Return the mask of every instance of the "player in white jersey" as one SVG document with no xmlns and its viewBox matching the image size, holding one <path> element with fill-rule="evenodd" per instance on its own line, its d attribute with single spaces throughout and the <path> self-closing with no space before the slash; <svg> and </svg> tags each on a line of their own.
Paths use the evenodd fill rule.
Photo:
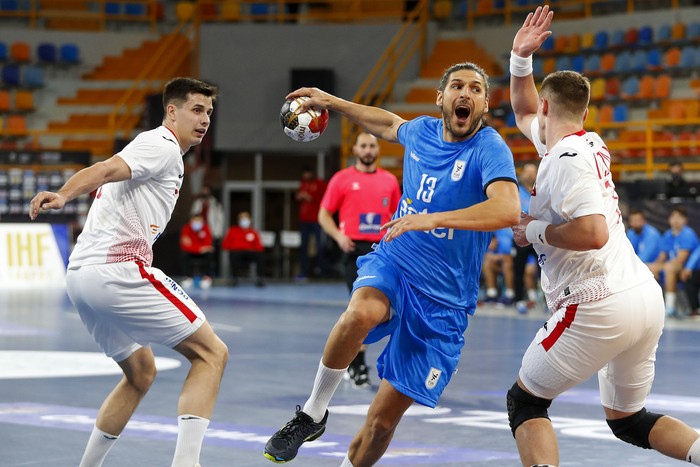
<svg viewBox="0 0 700 467">
<path fill-rule="evenodd" d="M 638 258 L 626 237 L 610 172 L 610 155 L 599 135 L 583 130 L 590 94 L 589 81 L 577 72 L 558 71 L 546 77 L 538 94 L 532 74 L 532 55 L 550 34 L 549 28 L 553 14 L 545 5 L 529 15 L 515 37 L 511 57 L 511 101 L 518 127 L 535 145 L 542 158 L 531 197 L 529 215 L 522 214 L 521 223 L 513 228 L 515 242 L 521 246 L 533 243 L 542 269 L 542 285 L 552 316 L 534 338 L 524 356 L 517 381 L 509 391 L 507 398 L 509 421 L 524 465 L 558 465 L 559 457 L 555 434 L 547 412 L 553 398 L 598 373 L 601 400 L 609 426 L 616 436 L 626 442 L 700 465 L 700 435 L 680 420 L 646 411 L 644 404 L 653 382 L 655 353 L 664 323 L 664 304 L 661 290 L 648 269 Z"/>
<path fill-rule="evenodd" d="M 191 368 L 183 386 L 178 405 L 178 435 L 172 467 L 190 467 L 198 465 L 201 446 L 217 396 L 220 382 L 228 357 L 227 347 L 216 335 L 198 307 L 173 280 L 151 265 L 153 257 L 152 245 L 164 230 L 171 216 L 183 182 L 184 168 L 182 157 L 192 146 L 200 144 L 209 126 L 217 88 L 193 78 L 175 78 L 166 84 L 163 92 L 164 118 L 162 126 L 140 134 L 117 155 L 82 170 L 72 176 L 58 192 L 40 192 L 31 200 L 29 216 L 34 221 L 41 210 L 59 209 L 77 196 L 97 190 L 84 228 L 70 257 L 66 279 L 68 293 L 83 322 L 106 355 L 114 359 L 123 370 L 124 376 L 101 406 L 80 467 L 99 467 L 155 379 L 156 373 L 153 353 L 149 345 L 155 343 L 171 347 L 191 361 Z"/>
</svg>

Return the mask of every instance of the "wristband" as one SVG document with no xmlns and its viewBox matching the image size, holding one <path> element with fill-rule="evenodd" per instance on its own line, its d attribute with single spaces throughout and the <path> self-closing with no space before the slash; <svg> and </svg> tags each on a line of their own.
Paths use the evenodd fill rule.
<svg viewBox="0 0 700 467">
<path fill-rule="evenodd" d="M 547 222 L 538 220 L 533 220 L 527 225 L 525 235 L 526 233 L 526 238 L 530 243 L 535 244 L 549 245 L 546 240 L 545 232 L 547 227 L 552 224 Z"/>
<path fill-rule="evenodd" d="M 531 55 L 524 58 L 517 55 L 511 50 L 510 61 L 510 75 L 517 77 L 525 77 L 533 73 L 532 59 Z"/>
</svg>

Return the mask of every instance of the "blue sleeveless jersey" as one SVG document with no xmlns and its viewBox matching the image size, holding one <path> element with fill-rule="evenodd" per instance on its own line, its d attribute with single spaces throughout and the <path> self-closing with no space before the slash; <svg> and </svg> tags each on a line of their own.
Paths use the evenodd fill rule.
<svg viewBox="0 0 700 467">
<path fill-rule="evenodd" d="M 430 117 L 420 117 L 402 125 L 398 132 L 399 142 L 405 147 L 403 171 L 403 194 L 394 218 L 408 214 L 452 211 L 468 207 L 486 200 L 485 190 L 490 183 L 500 180 L 507 180 L 517 183 L 512 153 L 500 135 L 490 127 L 483 128 L 466 141 L 451 143 L 443 141 L 443 124 L 441 119 Z M 482 259 L 490 241 L 491 233 L 440 228 L 429 231 L 415 231 L 407 232 L 387 243 L 382 241 L 377 248 L 392 260 L 415 289 L 435 301 L 451 308 L 464 308 L 472 315 L 476 307 Z"/>
</svg>

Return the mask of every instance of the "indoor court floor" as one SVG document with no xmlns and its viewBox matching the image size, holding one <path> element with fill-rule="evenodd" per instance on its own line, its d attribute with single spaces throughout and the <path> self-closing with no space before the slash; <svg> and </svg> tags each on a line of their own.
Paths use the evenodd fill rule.
<svg viewBox="0 0 700 467">
<path fill-rule="evenodd" d="M 303 405 L 309 393 L 328 332 L 347 303 L 347 291 L 342 283 L 281 284 L 258 288 L 244 284 L 237 287 L 216 287 L 191 293 L 231 352 L 215 413 L 206 436 L 201 459 L 202 467 L 253 467 L 274 465 L 261 455 L 268 437 L 292 417 L 296 405 Z M 0 291 L 0 466 L 77 467 L 100 403 L 119 379 L 118 366 L 99 352 L 62 290 Z M 514 381 L 522 354 L 546 316 L 540 309 L 521 316 L 511 309 L 484 305 L 470 321 L 461 364 L 435 410 L 415 405 L 405 416 L 388 451 L 378 466 L 518 466 L 517 450 L 506 421 L 505 394 Z M 555 401 L 550 411 L 559 439 L 562 466 L 670 466 L 683 464 L 650 451 L 643 451 L 613 438 L 602 416 L 595 377 Z M 105 467 L 169 467 L 175 446 L 177 398 L 187 370 L 186 362 L 169 348 L 156 347 L 160 374 L 105 463 Z M 657 378 L 646 408 L 680 418 L 700 429 L 700 321 L 669 321 L 657 355 Z M 308 467 L 339 466 L 373 396 L 378 382 L 374 363 L 385 341 L 368 347 L 373 388 L 357 389 L 344 380 L 331 403 L 327 432 L 317 441 L 305 444 L 291 466 Z"/>
</svg>

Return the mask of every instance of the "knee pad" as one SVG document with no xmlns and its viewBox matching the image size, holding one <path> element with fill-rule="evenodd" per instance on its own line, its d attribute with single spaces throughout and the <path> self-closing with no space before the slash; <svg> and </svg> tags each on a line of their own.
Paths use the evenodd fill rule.
<svg viewBox="0 0 700 467">
<path fill-rule="evenodd" d="M 616 437 L 627 443 L 646 449 L 652 449 L 648 439 L 651 430 L 658 419 L 664 415 L 649 412 L 643 407 L 639 412 L 624 418 L 613 420 L 606 420 L 609 426 Z"/>
<path fill-rule="evenodd" d="M 523 390 L 516 382 L 507 393 L 507 406 L 509 423 L 514 437 L 518 426 L 528 420 L 538 418 L 544 418 L 549 419 L 547 410 L 551 404 L 551 400 L 541 398 L 530 394 Z"/>
</svg>

